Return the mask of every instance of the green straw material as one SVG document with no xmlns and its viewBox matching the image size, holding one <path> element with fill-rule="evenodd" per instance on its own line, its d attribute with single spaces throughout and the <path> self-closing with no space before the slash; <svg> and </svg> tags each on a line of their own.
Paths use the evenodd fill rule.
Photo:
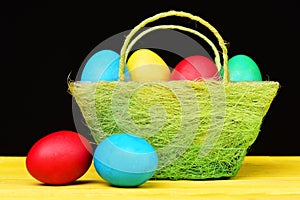
<svg viewBox="0 0 300 200">
<path fill-rule="evenodd" d="M 101 142 L 104 138 L 112 134 L 128 132 L 144 137 L 154 146 L 159 156 L 159 168 L 152 178 L 161 179 L 200 179 L 230 177 L 236 175 L 246 154 L 248 149 L 253 143 L 258 135 L 262 121 L 268 110 L 272 101 L 278 90 L 279 84 L 272 81 L 227 83 L 219 82 L 169 81 L 171 82 L 154 82 L 146 84 L 135 82 L 109 82 L 83 83 L 75 82 L 70 84 L 70 90 L 81 110 L 92 135 L 97 143 Z"/>
</svg>

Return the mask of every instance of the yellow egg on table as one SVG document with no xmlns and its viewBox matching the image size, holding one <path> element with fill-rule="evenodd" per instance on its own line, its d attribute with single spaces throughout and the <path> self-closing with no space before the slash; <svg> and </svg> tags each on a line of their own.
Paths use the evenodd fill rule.
<svg viewBox="0 0 300 200">
<path fill-rule="evenodd" d="M 132 53 L 127 62 L 127 64 L 130 75 L 132 81 L 144 82 L 157 81 L 168 81 L 170 76 L 171 72 L 168 66 L 165 62 L 159 55 L 152 51 L 148 49 L 139 49 Z"/>
</svg>

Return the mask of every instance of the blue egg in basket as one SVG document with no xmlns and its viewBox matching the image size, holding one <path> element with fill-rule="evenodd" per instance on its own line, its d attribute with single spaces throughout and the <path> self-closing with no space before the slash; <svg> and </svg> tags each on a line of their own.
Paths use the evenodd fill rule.
<svg viewBox="0 0 300 200">
<path fill-rule="evenodd" d="M 81 76 L 81 81 L 95 82 L 100 81 L 118 81 L 119 79 L 119 71 L 120 55 L 116 52 L 111 50 L 105 49 L 106 50 L 101 50 L 92 55 L 87 61 L 83 69 Z M 130 79 L 129 71 L 127 65 L 124 72 L 125 76 L 125 80 L 123 81 L 129 81 Z"/>
<path fill-rule="evenodd" d="M 141 185 L 150 179 L 155 172 L 157 168 L 158 164 L 158 157 L 156 152 L 152 145 L 147 141 L 141 137 L 132 134 L 124 133 L 110 135 L 100 142 L 97 146 L 94 153 L 94 166 L 98 174 L 106 181 L 110 184 L 114 186 L 121 187 L 137 187 Z"/>
</svg>

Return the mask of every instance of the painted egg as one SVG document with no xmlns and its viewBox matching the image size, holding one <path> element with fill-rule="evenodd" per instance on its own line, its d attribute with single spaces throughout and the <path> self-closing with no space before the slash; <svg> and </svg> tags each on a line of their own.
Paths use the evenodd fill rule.
<svg viewBox="0 0 300 200">
<path fill-rule="evenodd" d="M 158 157 L 152 145 L 147 141 L 141 137 L 131 134 L 125 133 L 121 133 L 112 135 L 106 138 L 99 143 L 95 150 L 94 157 L 94 165 L 96 170 L 100 177 L 107 181 L 109 184 L 120 187 L 136 187 L 144 183 L 152 177 L 156 170 L 158 165 Z"/>
<path fill-rule="evenodd" d="M 73 182 L 85 174 L 89 168 L 92 162 L 93 154 L 91 145 L 85 137 L 75 132 L 66 130 L 58 131 L 45 136 L 39 140 L 32 146 L 27 155 L 26 160 L 26 166 L 27 170 L 32 177 L 41 182 L 52 185 L 63 185 L 68 184 Z"/>
<path fill-rule="evenodd" d="M 165 62 L 159 55 L 152 51 L 148 49 L 139 49 L 132 53 L 127 62 L 127 64 L 129 71 L 130 77 L 132 81 L 144 82 L 157 81 L 168 81 L 171 72 L 168 66 Z"/>
<path fill-rule="evenodd" d="M 117 52 L 110 50 L 101 50 L 92 55 L 87 61 L 82 71 L 81 77 L 81 81 L 97 82 L 98 81 L 118 81 L 119 77 L 119 70 L 120 56 Z M 125 81 L 127 81 L 130 79 L 128 69 L 126 65 L 125 70 Z"/>
<path fill-rule="evenodd" d="M 220 77 L 217 66 L 216 65 L 212 60 L 207 57 L 199 55 L 194 55 L 185 58 L 178 63 L 174 68 L 171 74 L 170 79 L 171 80 L 197 80 L 199 81 L 209 79 L 218 80 L 221 78 Z"/>
<path fill-rule="evenodd" d="M 230 81 L 236 82 L 245 81 L 262 81 L 262 78 L 260 70 L 257 64 L 249 56 L 240 54 L 241 55 L 236 55 L 229 59 L 228 62 L 228 68 L 230 79 Z M 222 73 L 223 75 L 223 71 L 222 69 Z"/>
</svg>

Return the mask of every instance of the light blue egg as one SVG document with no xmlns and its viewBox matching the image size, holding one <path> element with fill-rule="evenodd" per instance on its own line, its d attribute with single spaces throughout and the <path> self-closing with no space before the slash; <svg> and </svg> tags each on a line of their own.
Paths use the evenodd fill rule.
<svg viewBox="0 0 300 200">
<path fill-rule="evenodd" d="M 110 50 L 101 50 L 96 53 L 89 58 L 85 65 L 81 75 L 81 81 L 97 82 L 98 81 L 118 81 L 119 77 L 119 68 L 120 56 L 117 52 Z M 129 74 L 127 66 L 126 65 L 125 72 L 124 71 L 126 77 L 125 80 L 126 81 L 130 80 Z"/>
<path fill-rule="evenodd" d="M 144 183 L 152 177 L 157 168 L 158 164 L 158 158 L 156 152 L 150 143 L 141 137 L 130 134 L 121 133 L 119 134 L 115 134 L 108 137 L 98 144 L 95 150 L 94 155 L 94 165 L 97 172 L 102 178 L 112 185 L 122 187 L 136 187 Z"/>
</svg>

